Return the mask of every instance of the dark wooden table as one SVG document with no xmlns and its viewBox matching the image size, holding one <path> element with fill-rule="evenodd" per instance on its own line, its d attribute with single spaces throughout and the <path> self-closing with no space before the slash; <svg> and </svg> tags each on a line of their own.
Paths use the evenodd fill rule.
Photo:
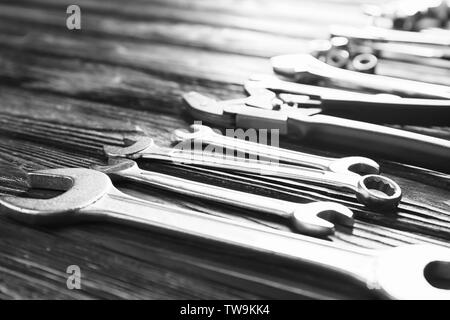
<svg viewBox="0 0 450 320">
<path fill-rule="evenodd" d="M 82 12 L 82 31 L 69 31 L 66 27 L 66 5 L 57 0 L 0 1 L 0 194 L 22 195 L 28 187 L 24 173 L 31 170 L 62 167 L 85 167 L 105 163 L 102 145 L 123 146 L 125 137 L 147 134 L 163 145 L 168 145 L 171 131 L 176 128 L 186 128 L 193 121 L 183 110 L 182 93 L 195 90 L 222 100 L 244 96 L 241 84 L 250 74 L 271 72 L 268 57 L 278 54 L 306 51 L 308 40 L 327 37 L 327 26 L 333 23 L 361 26 L 367 22 L 360 9 L 360 2 L 352 0 L 284 1 L 183 0 L 123 1 L 77 0 Z M 275 298 L 370 298 L 364 288 L 336 279 L 315 269 L 301 268 L 282 261 L 269 261 L 247 252 L 238 252 L 166 235 L 107 224 L 86 224 L 56 228 L 24 226 L 0 215 L 0 298 L 12 299 L 71 298 L 78 299 L 105 298 L 194 299 Z M 174 169 L 163 165 L 154 165 L 153 169 L 289 200 L 334 199 L 346 204 L 355 211 L 357 220 L 353 232 L 339 230 L 330 240 L 349 247 L 382 248 L 412 243 L 433 243 L 449 247 L 450 231 L 450 207 L 448 175 L 412 168 L 378 158 L 385 173 L 399 182 L 405 194 L 396 216 L 367 211 L 350 195 L 330 189 L 306 186 L 294 194 L 283 189 L 238 181 L 232 176 L 221 178 L 209 173 L 193 173 L 187 168 Z M 150 189 L 120 184 L 123 191 L 173 206 L 195 209 L 202 212 L 287 230 L 282 222 L 242 211 Z M 380 73 L 450 84 L 449 71 L 384 61 L 380 66 Z M 66 267 L 77 264 L 82 270 L 82 290 L 69 290 L 66 286 Z M 422 127 L 410 125 L 406 129 L 446 138 L 450 137 L 449 127 Z M 345 153 L 297 145 L 291 141 L 281 140 L 283 146 L 337 156 Z"/>
</svg>

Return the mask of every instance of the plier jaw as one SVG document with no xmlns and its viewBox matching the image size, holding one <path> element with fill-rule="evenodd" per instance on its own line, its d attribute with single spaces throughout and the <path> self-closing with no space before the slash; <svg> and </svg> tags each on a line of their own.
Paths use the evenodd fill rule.
<svg viewBox="0 0 450 320">
<path fill-rule="evenodd" d="M 274 92 L 263 88 L 249 87 L 245 89 L 250 95 L 249 97 L 240 99 L 230 100 L 220 102 L 195 92 L 190 92 L 184 95 L 183 98 L 189 109 L 190 114 L 195 118 L 203 120 L 208 123 L 214 124 L 223 127 L 242 128 L 265 129 L 278 129 L 280 135 L 288 135 L 288 120 L 290 115 L 294 113 L 298 116 L 307 116 L 318 113 L 322 110 L 317 108 L 306 109 L 298 109 L 299 102 L 305 102 L 306 96 L 291 94 L 282 94 L 278 95 Z"/>
</svg>

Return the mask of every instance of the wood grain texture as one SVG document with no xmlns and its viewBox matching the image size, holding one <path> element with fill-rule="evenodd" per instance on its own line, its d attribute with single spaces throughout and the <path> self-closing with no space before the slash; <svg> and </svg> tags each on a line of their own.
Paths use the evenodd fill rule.
<svg viewBox="0 0 450 320">
<path fill-rule="evenodd" d="M 65 28 L 66 8 L 57 0 L 0 1 L 0 194 L 20 195 L 27 192 L 26 171 L 62 167 L 85 167 L 105 163 L 103 145 L 123 146 L 126 138 L 149 134 L 158 144 L 168 145 L 172 129 L 187 127 L 194 120 L 187 115 L 180 97 L 182 93 L 194 90 L 223 100 L 243 96 L 242 83 L 251 73 L 271 73 L 267 58 L 276 54 L 307 51 L 307 40 L 327 36 L 327 25 L 336 23 L 360 26 L 366 22 L 357 1 L 324 0 L 313 2 L 253 0 L 242 1 L 158 0 L 107 1 L 81 0 L 77 2 L 82 8 L 82 31 L 72 32 Z M 284 261 L 267 261 L 248 252 L 232 251 L 170 236 L 106 224 L 88 224 L 58 228 L 30 228 L 0 215 L 0 298 L 13 299 L 33 298 L 88 299 L 150 299 L 323 298 L 369 298 L 364 288 L 337 279 L 319 270 L 290 264 Z M 358 203 L 353 195 L 333 189 L 302 184 L 281 186 L 273 181 L 249 178 L 208 170 L 195 170 L 188 166 L 175 167 L 160 163 L 140 164 L 154 170 L 291 201 L 333 200 L 348 205 L 355 213 L 357 220 L 353 231 L 339 230 L 330 240 L 348 247 L 381 248 L 412 243 L 429 243 L 450 246 L 450 220 L 449 175 L 392 162 L 387 159 L 376 159 L 381 162 L 383 171 L 401 185 L 405 195 L 396 215 L 387 215 L 367 210 Z M 204 213 L 289 231 L 284 221 L 241 210 L 120 182 L 119 188 L 127 193 L 172 206 L 197 210 Z M 449 71 L 384 61 L 380 69 L 382 73 L 446 84 L 450 84 Z M 82 291 L 66 289 L 66 267 L 72 264 L 80 265 L 83 274 Z M 282 146 L 324 155 L 341 156 L 339 150 L 323 150 L 282 139 Z M 403 128 L 449 139 L 449 127 L 423 127 L 410 125 Z"/>
</svg>

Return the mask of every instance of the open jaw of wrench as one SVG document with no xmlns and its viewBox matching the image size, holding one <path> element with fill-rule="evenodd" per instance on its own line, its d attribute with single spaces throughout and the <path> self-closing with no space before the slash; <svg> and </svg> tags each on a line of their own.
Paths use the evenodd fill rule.
<svg viewBox="0 0 450 320">
<path fill-rule="evenodd" d="M 450 87 L 442 85 L 433 84 L 410 80 L 378 75 L 368 74 L 339 68 L 331 66 L 319 60 L 308 54 L 293 54 L 291 55 L 282 55 L 271 58 L 273 70 L 277 73 L 299 82 L 310 83 L 324 82 L 326 84 L 330 84 L 347 89 L 365 89 L 377 92 L 396 94 L 407 97 L 427 98 L 450 99 Z"/>
<path fill-rule="evenodd" d="M 290 222 L 290 225 L 295 231 L 313 236 L 324 237 L 333 234 L 335 230 L 334 222 L 350 228 L 353 224 L 353 213 L 346 207 L 337 203 L 321 201 L 303 204 L 290 202 L 229 189 L 176 177 L 169 175 L 140 169 L 135 161 L 126 159 L 110 159 L 110 165 L 106 166 L 96 166 L 92 168 L 108 174 L 113 179 L 122 179 L 193 197 L 259 212 L 283 218 Z"/>
<path fill-rule="evenodd" d="M 209 216 L 192 211 L 168 207 L 126 195 L 115 188 L 108 176 L 98 171 L 86 169 L 53 169 L 29 173 L 31 187 L 66 191 L 53 199 L 33 199 L 8 196 L 0 198 L 0 211 L 19 221 L 30 224 L 51 223 L 71 223 L 84 220 L 110 221 L 186 237 L 191 237 L 209 243 L 213 242 L 262 254 L 272 261 L 277 258 L 288 259 L 295 263 L 316 266 L 331 273 L 348 277 L 366 286 L 367 290 L 371 290 L 385 297 L 397 299 L 450 299 L 450 290 L 444 286 L 437 286 L 431 279 L 441 278 L 448 283 L 450 279 L 450 249 L 429 245 L 409 245 L 381 250 L 348 249 L 328 241 L 237 222 L 222 218 Z"/>
<path fill-rule="evenodd" d="M 171 163 L 188 164 L 196 166 L 207 167 L 216 169 L 237 172 L 241 172 L 253 175 L 259 175 L 304 181 L 354 192 L 358 201 L 369 207 L 379 210 L 390 211 L 395 210 L 399 203 L 402 195 L 401 190 L 397 183 L 386 177 L 378 175 L 372 174 L 361 176 L 354 174 L 346 174 L 303 167 L 280 164 L 274 164 L 266 161 L 262 161 L 225 156 L 223 154 L 216 156 L 212 153 L 192 152 L 188 152 L 175 148 L 163 148 L 156 145 L 151 138 L 142 138 L 143 140 L 137 142 L 134 150 L 132 145 L 123 149 L 116 147 L 105 147 L 104 149 L 106 154 L 111 157 L 127 157 L 132 159 L 163 160 Z"/>
<path fill-rule="evenodd" d="M 278 161 L 294 165 L 306 166 L 322 170 L 345 174 L 357 175 L 378 174 L 380 169 L 378 164 L 374 161 L 368 158 L 355 156 L 340 158 L 335 158 L 323 157 L 315 155 L 272 146 L 249 141 L 232 137 L 225 136 L 217 133 L 208 126 L 198 124 L 194 124 L 190 126 L 191 131 L 180 129 L 174 131 L 172 137 L 173 142 L 184 143 L 191 142 L 222 148 L 227 151 L 235 151 L 252 156 L 262 158 L 269 161 Z"/>
</svg>

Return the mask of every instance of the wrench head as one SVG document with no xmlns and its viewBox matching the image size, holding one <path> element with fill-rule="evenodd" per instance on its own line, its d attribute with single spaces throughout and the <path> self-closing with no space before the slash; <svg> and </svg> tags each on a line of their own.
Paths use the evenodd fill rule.
<svg viewBox="0 0 450 320">
<path fill-rule="evenodd" d="M 133 140 L 128 140 L 129 145 L 125 147 L 108 146 L 104 146 L 104 150 L 105 154 L 109 157 L 133 157 L 134 154 L 137 154 L 142 151 L 155 145 L 154 140 L 149 137 L 143 136 Z M 136 156 L 137 159 L 140 156 Z"/>
<path fill-rule="evenodd" d="M 352 227 L 354 222 L 353 216 L 353 212 L 345 206 L 337 203 L 321 201 L 323 202 L 314 202 L 306 204 L 302 204 L 293 212 L 291 220 L 296 231 L 307 235 L 325 237 L 333 234 L 335 230 L 335 223 L 348 227 Z"/>
<path fill-rule="evenodd" d="M 177 129 L 173 131 L 173 133 L 171 137 L 171 141 L 174 143 L 183 142 L 197 139 L 201 140 L 204 137 L 211 137 L 211 136 L 216 134 L 216 132 L 211 128 L 210 127 L 199 124 L 193 124 L 189 126 L 190 130 L 181 129 Z"/>
<path fill-rule="evenodd" d="M 375 174 L 379 174 L 380 170 L 379 164 L 373 160 L 365 157 L 351 156 L 353 157 L 346 157 L 337 159 L 333 161 L 329 166 L 329 170 L 333 172 L 347 174 L 355 174 L 362 175 Z"/>
<path fill-rule="evenodd" d="M 137 164 L 134 160 L 121 158 L 109 158 L 108 161 L 108 165 L 95 165 L 91 167 L 91 169 L 99 171 L 110 176 L 111 177 L 116 177 L 121 174 L 126 172 L 127 171 L 140 170 Z"/>
<path fill-rule="evenodd" d="M 313 82 L 318 80 L 318 75 L 315 74 L 314 70 L 320 69 L 319 70 L 323 69 L 323 65 L 328 66 L 309 54 L 291 54 L 287 55 L 282 55 L 273 57 L 270 59 L 274 72 L 283 76 L 303 82 Z"/>
<path fill-rule="evenodd" d="M 396 209 L 402 197 L 402 192 L 400 186 L 392 180 L 386 177 L 372 174 L 363 176 L 358 180 L 356 193 L 357 199 L 368 207 L 375 209 L 378 209 L 386 211 L 392 211 Z"/>
<path fill-rule="evenodd" d="M 57 169 L 45 170 L 28 173 L 31 187 L 36 188 L 64 191 L 61 195 L 50 199 L 36 199 L 6 196 L 0 198 L 0 211 L 9 215 L 13 218 L 22 222 L 32 224 L 45 224 L 72 221 L 80 216 L 80 210 L 94 203 L 104 196 L 110 189 L 112 185 L 111 181 L 108 176 L 100 172 L 88 169 L 74 168 Z"/>
<path fill-rule="evenodd" d="M 383 294 L 395 299 L 423 300 L 421 299 L 443 300 L 450 300 L 450 249 L 433 245 L 408 245 L 385 250 L 377 257 L 376 264 L 376 273 L 374 276 L 373 282 L 368 285 L 383 292 Z M 436 282 L 432 279 L 440 279 Z"/>
</svg>

